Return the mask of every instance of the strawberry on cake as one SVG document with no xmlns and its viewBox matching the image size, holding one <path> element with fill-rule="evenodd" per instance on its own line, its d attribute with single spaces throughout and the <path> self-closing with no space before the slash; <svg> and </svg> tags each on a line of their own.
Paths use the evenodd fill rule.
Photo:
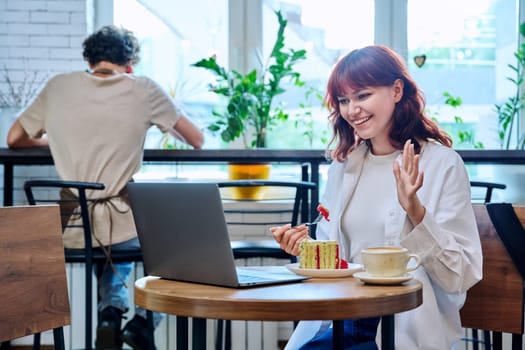
<svg viewBox="0 0 525 350">
<path fill-rule="evenodd" d="M 329 210 L 320 203 L 319 203 L 316 209 L 322 216 L 325 220 L 330 221 L 329 214 Z"/>
</svg>

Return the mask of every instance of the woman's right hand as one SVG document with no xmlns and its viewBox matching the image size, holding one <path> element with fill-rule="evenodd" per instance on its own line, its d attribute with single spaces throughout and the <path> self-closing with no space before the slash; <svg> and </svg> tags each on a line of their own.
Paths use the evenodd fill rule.
<svg viewBox="0 0 525 350">
<path fill-rule="evenodd" d="M 281 226 L 271 227 L 270 230 L 274 238 L 279 244 L 281 248 L 289 254 L 296 256 L 300 254 L 299 247 L 302 240 L 309 237 L 309 230 L 307 226 L 303 224 L 298 226 L 291 227 L 291 224 Z"/>
</svg>

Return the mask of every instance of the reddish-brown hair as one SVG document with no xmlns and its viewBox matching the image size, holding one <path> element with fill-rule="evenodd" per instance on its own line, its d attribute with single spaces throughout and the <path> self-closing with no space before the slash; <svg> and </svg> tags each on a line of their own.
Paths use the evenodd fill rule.
<svg viewBox="0 0 525 350">
<path fill-rule="evenodd" d="M 357 90 L 371 87 L 392 86 L 397 79 L 403 80 L 403 96 L 394 108 L 392 128 L 389 135 L 392 146 L 401 150 L 406 140 L 411 139 L 415 146 L 415 150 L 419 154 L 421 147 L 420 141 L 434 140 L 448 147 L 452 147 L 452 140 L 436 123 L 426 116 L 424 112 L 425 104 L 424 96 L 410 75 L 402 59 L 390 48 L 377 45 L 351 51 L 336 64 L 329 78 L 327 86 L 326 103 L 330 110 L 329 119 L 332 125 L 334 134 L 329 146 L 336 141 L 336 147 L 331 153 L 334 158 L 341 161 L 359 144 L 366 141 L 358 138 L 351 125 L 342 118 L 339 106 L 338 97 L 343 96 L 348 90 Z"/>
</svg>

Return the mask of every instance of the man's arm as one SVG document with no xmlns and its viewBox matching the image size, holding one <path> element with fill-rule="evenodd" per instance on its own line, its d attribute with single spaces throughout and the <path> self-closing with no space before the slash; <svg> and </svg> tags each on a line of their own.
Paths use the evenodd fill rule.
<svg viewBox="0 0 525 350">
<path fill-rule="evenodd" d="M 48 146 L 48 142 L 47 138 L 31 138 L 26 132 L 20 123 L 17 119 L 11 127 L 8 134 L 7 139 L 7 144 L 9 148 L 24 148 L 33 147 Z"/>
<path fill-rule="evenodd" d="M 170 135 L 171 134 L 180 140 L 190 145 L 196 149 L 201 149 L 204 142 L 204 137 L 202 132 L 198 129 L 196 125 L 191 122 L 186 116 L 182 116 L 170 131 Z"/>
</svg>

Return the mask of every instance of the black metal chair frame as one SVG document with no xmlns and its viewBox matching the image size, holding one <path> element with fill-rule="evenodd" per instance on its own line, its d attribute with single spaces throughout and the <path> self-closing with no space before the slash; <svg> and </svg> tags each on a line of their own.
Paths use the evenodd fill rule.
<svg viewBox="0 0 525 350">
<path fill-rule="evenodd" d="M 314 182 L 302 181 L 247 180 L 233 180 L 231 181 L 223 181 L 217 183 L 219 188 L 236 187 L 268 187 L 295 188 L 295 194 L 291 211 L 285 211 L 281 210 L 273 211 L 249 210 L 231 210 L 225 209 L 225 214 L 246 213 L 251 214 L 272 213 L 276 214 L 286 212 L 290 212 L 291 216 L 291 220 L 284 221 L 263 222 L 228 222 L 229 224 L 252 225 L 280 225 L 290 223 L 293 225 L 299 224 L 299 219 L 303 222 L 310 221 L 310 217 L 311 209 L 310 205 L 311 191 L 316 190 L 317 186 Z M 293 262 L 296 261 L 294 256 L 290 255 L 283 250 L 272 240 L 252 240 L 248 241 L 232 241 L 232 250 L 235 259 L 242 259 L 258 257 L 264 258 L 287 259 Z M 223 320 L 218 320 L 216 348 L 218 350 L 223 348 L 222 336 L 224 331 L 225 336 L 224 343 L 224 349 L 228 350 L 231 349 L 231 321 L 227 320 L 225 326 L 223 326 Z"/>
<path fill-rule="evenodd" d="M 276 220 L 271 222 L 237 222 L 229 221 L 228 224 L 233 225 L 280 225 L 288 223 L 296 226 L 299 222 L 299 218 L 304 222 L 309 221 L 310 215 L 310 211 L 309 192 L 317 188 L 316 184 L 312 182 L 302 181 L 293 182 L 289 181 L 255 180 L 235 180 L 218 182 L 219 188 L 236 187 L 268 187 L 295 188 L 294 204 L 291 211 L 279 210 L 267 211 L 255 210 L 233 210 L 225 209 L 225 214 L 233 214 L 237 213 L 248 214 L 276 214 L 290 212 L 291 216 L 291 220 L 283 221 Z M 241 259 L 255 257 L 267 257 L 281 259 L 294 258 L 279 248 L 275 249 L 268 241 L 233 241 L 232 246 L 235 259 Z"/>
<path fill-rule="evenodd" d="M 85 316 L 85 349 L 91 349 L 93 337 L 92 330 L 93 319 L 92 314 L 93 303 L 92 288 L 92 278 L 94 263 L 99 262 L 106 262 L 108 258 L 103 250 L 99 248 L 93 247 L 92 238 L 92 229 L 89 214 L 89 204 L 92 200 L 86 197 L 86 190 L 101 190 L 105 188 L 104 184 L 100 183 L 54 180 L 30 180 L 25 182 L 24 189 L 28 202 L 31 205 L 55 203 L 74 202 L 78 203 L 82 220 L 82 225 L 85 245 L 85 249 L 71 249 L 65 248 L 65 257 L 66 263 L 83 263 L 85 266 L 85 284 L 86 296 L 85 305 L 86 309 Z M 34 189 L 38 188 L 61 189 L 65 188 L 78 190 L 78 199 L 40 199 L 35 196 Z M 140 249 L 130 249 L 130 250 L 111 252 L 111 261 L 116 262 L 142 262 L 142 254 Z M 34 347 L 39 348 L 40 337 L 36 334 Z M 68 215 L 72 213 L 61 213 L 61 215 Z M 153 320 L 147 320 L 151 323 Z M 74 213 L 78 214 L 78 210 Z"/>
<path fill-rule="evenodd" d="M 489 203 L 491 200 L 494 188 L 495 189 L 506 189 L 506 184 L 488 182 L 480 181 L 470 181 L 471 188 L 472 187 L 479 187 L 486 188 L 485 196 L 484 199 L 484 203 Z"/>
</svg>

